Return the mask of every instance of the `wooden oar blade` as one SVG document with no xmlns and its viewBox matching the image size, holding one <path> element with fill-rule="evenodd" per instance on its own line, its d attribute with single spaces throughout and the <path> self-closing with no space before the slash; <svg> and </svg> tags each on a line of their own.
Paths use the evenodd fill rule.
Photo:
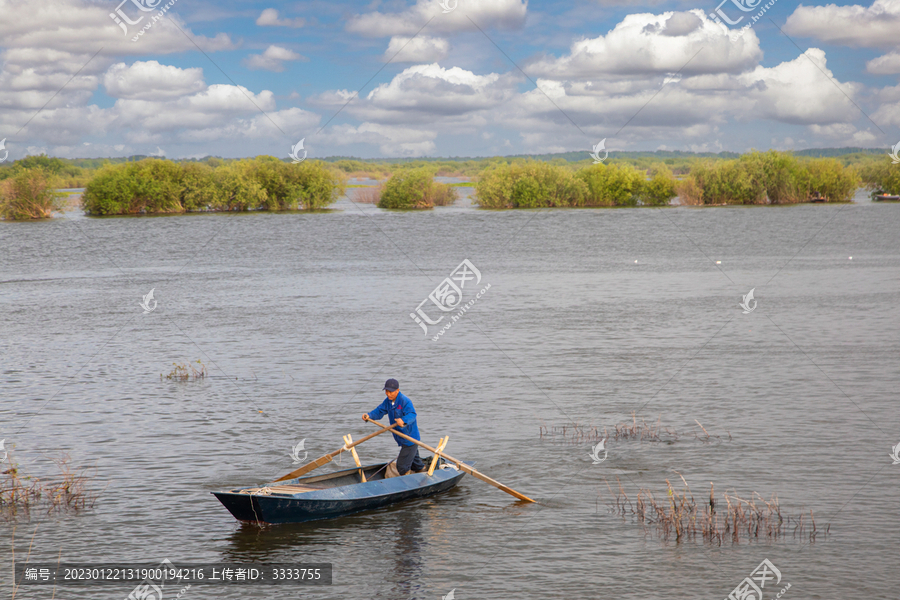
<svg viewBox="0 0 900 600">
<path fill-rule="evenodd" d="M 410 441 L 434 453 L 457 465 L 459 469 L 485 482 L 490 484 L 507 493 L 519 499 L 531 502 L 536 502 L 536 501 L 494 480 L 462 462 L 432 447 L 401 432 L 393 431 L 394 434 Z M 387 427 L 375 421 L 369 421 L 382 428 L 381 431 L 388 431 Z"/>
<path fill-rule="evenodd" d="M 464 463 L 456 463 L 459 469 L 485 482 L 490 484 L 507 493 L 521 500 L 532 502 L 536 502 L 536 501 L 497 481 L 483 474 Z"/>
</svg>

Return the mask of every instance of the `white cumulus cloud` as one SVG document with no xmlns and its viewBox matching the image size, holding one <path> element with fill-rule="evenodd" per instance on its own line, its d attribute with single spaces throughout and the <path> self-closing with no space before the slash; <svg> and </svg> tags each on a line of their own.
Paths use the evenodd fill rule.
<svg viewBox="0 0 900 600">
<path fill-rule="evenodd" d="M 307 60 L 303 56 L 286 48 L 274 45 L 270 45 L 262 54 L 249 55 L 242 63 L 251 70 L 266 70 L 274 72 L 281 72 L 285 70 L 284 61 Z"/>
<path fill-rule="evenodd" d="M 343 145 L 378 144 L 381 156 L 392 157 L 400 156 L 407 157 L 413 157 L 426 155 L 434 151 L 436 147 L 434 141 L 437 136 L 436 132 L 429 129 L 397 126 L 387 126 L 382 124 L 370 122 L 363 122 L 357 127 L 345 125 L 338 126 L 326 136 L 329 142 L 336 145 Z"/>
<path fill-rule="evenodd" d="M 150 13 L 141 13 L 129 3 L 121 9 L 133 20 L 144 16 L 138 24 L 129 26 L 126 33 L 109 17 L 116 5 L 85 0 L 30 0 L 26 2 L 15 2 L 11 0 L 0 0 L 0 38 L 4 49 L 18 48 L 47 49 L 91 56 L 102 48 L 101 58 L 112 55 L 143 55 L 157 53 L 165 54 L 196 50 L 192 39 L 207 52 L 234 48 L 228 34 L 221 33 L 210 38 L 193 33 L 175 12 L 169 11 L 135 42 L 130 41 L 140 28 L 147 24 Z M 187 33 L 190 39 L 181 32 L 179 28 Z M 171 26 L 173 20 L 178 27 Z"/>
<path fill-rule="evenodd" d="M 878 57 L 867 62 L 866 67 L 867 72 L 877 75 L 888 75 L 900 73 L 900 52 L 891 52 L 891 53 Z"/>
<path fill-rule="evenodd" d="M 699 9 L 684 13 L 667 12 L 657 15 L 644 13 L 627 15 L 613 30 L 596 38 L 580 40 L 572 44 L 569 54 L 560 58 L 548 57 L 534 61 L 525 69 L 530 73 L 557 79 L 588 77 L 609 74 L 636 75 L 680 72 L 684 74 L 713 73 L 738 73 L 754 67 L 762 57 L 758 38 L 751 30 L 733 42 L 724 28 L 712 21 Z"/>
<path fill-rule="evenodd" d="M 434 63 L 408 67 L 388 82 L 376 87 L 363 98 L 354 98 L 354 94 L 346 90 L 335 90 L 309 98 L 312 103 L 325 106 L 342 105 L 353 99 L 347 106 L 346 111 L 368 121 L 391 122 L 399 124 L 417 121 L 424 123 L 432 122 L 436 117 L 449 117 L 469 114 L 496 106 L 514 97 L 516 93 L 515 86 L 518 79 L 512 76 L 494 73 L 480 75 L 458 67 L 445 68 Z"/>
<path fill-rule="evenodd" d="M 230 85 L 219 84 L 209 86 L 205 91 L 168 101 L 133 99 L 119 99 L 114 106 L 119 126 L 141 129 L 146 132 L 176 131 L 180 129 L 204 129 L 220 125 L 223 120 L 233 117 L 256 113 L 260 110 L 269 111 L 275 108 L 274 94 L 266 89 L 256 95 L 247 88 Z"/>
<path fill-rule="evenodd" d="M 859 47 L 896 47 L 898 42 L 898 29 L 900 29 L 900 0 L 875 0 L 871 6 L 827 4 L 823 6 L 798 6 L 785 22 L 784 30 L 788 35 L 815 38 L 824 42 Z"/>
<path fill-rule="evenodd" d="M 26 3 L 0 0 L 0 109 L 0 126 L 17 130 L 42 107 L 41 113 L 32 120 L 22 134 L 67 144 L 85 132 L 101 134 L 105 131 L 104 111 L 95 106 L 87 106 L 109 67 L 128 56 L 196 52 L 192 39 L 207 52 L 233 48 L 228 34 L 221 33 L 212 38 L 196 35 L 173 12 L 169 12 L 136 42 L 130 41 L 140 25 L 132 26 L 128 35 L 108 16 L 114 7 L 88 0 L 30 0 Z M 173 25 L 178 25 L 191 39 L 187 37 Z"/>
<path fill-rule="evenodd" d="M 128 66 L 124 63 L 118 63 L 111 66 L 105 74 L 103 81 L 107 94 L 116 98 L 143 99 L 169 99 L 206 90 L 202 68 L 183 69 L 169 65 L 162 65 L 156 61 L 139 62 Z"/>
<path fill-rule="evenodd" d="M 368 94 L 362 107 L 356 107 L 361 111 L 371 110 L 375 112 L 365 114 L 369 117 L 379 113 L 382 119 L 399 122 L 418 119 L 428 122 L 438 115 L 445 117 L 465 114 L 497 106 L 515 95 L 514 78 L 493 73 L 480 75 L 458 67 L 444 68 L 434 64 L 412 66 L 397 75 L 388 83 L 379 85 Z"/>
<path fill-rule="evenodd" d="M 446 39 L 419 35 L 413 38 L 405 36 L 393 36 L 382 60 L 395 63 L 406 62 L 428 63 L 441 60 L 447 56 L 450 46 Z"/>
<path fill-rule="evenodd" d="M 279 12 L 273 8 L 264 9 L 256 21 L 256 25 L 261 26 L 277 26 L 297 28 L 305 26 L 305 19 L 301 18 L 291 19 L 283 19 L 279 18 Z"/>
<path fill-rule="evenodd" d="M 739 80 L 747 86 L 746 96 L 755 101 L 755 106 L 747 108 L 747 116 L 769 118 L 788 123 L 808 125 L 826 125 L 854 120 L 860 115 L 851 100 L 860 87 L 857 83 L 838 83 L 832 72 L 827 68 L 825 52 L 816 48 L 812 48 L 792 61 L 784 62 L 772 68 L 758 67 L 753 71 L 740 76 Z"/>
<path fill-rule="evenodd" d="M 347 31 L 370 37 L 382 37 L 398 35 L 415 35 L 427 22 L 429 30 L 444 33 L 463 31 L 476 31 L 480 28 L 519 29 L 524 25 L 527 8 L 527 0 L 458 0 L 458 5 L 448 13 L 444 13 L 439 0 L 417 0 L 415 5 L 399 13 L 374 12 L 352 16 L 346 26 Z M 450 0 L 449 6 L 453 6 L 456 0 Z"/>
</svg>

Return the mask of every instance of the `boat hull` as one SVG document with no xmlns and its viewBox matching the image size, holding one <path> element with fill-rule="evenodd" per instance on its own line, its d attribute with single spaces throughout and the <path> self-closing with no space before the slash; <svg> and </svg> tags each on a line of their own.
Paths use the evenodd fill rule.
<svg viewBox="0 0 900 600">
<path fill-rule="evenodd" d="M 334 518 L 369 510 L 412 499 L 425 497 L 447 491 L 456 485 L 465 473 L 451 469 L 438 469 L 432 476 L 422 473 L 347 485 L 295 494 L 274 494 L 266 495 L 242 493 L 238 490 L 213 493 L 235 518 L 242 521 L 277 524 L 286 523 L 295 523 Z M 286 484 L 295 483 L 301 484 L 319 477 L 307 477 L 280 483 Z M 334 474 L 349 473 L 358 473 L 356 468 Z"/>
</svg>

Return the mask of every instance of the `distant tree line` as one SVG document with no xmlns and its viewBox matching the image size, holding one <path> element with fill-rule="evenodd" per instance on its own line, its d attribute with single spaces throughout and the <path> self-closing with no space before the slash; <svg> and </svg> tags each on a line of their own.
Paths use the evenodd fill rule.
<svg viewBox="0 0 900 600">
<path fill-rule="evenodd" d="M 90 178 L 90 173 L 70 160 L 52 157 L 42 154 L 28 157 L 9 163 L 0 166 L 0 182 L 11 178 L 26 170 L 40 169 L 48 176 L 52 178 L 57 185 L 64 187 L 82 187 Z"/>
<path fill-rule="evenodd" d="M 464 157 L 450 158 L 432 157 L 380 159 L 365 159 L 346 157 L 327 157 L 323 159 L 351 176 L 369 176 L 376 179 L 388 178 L 395 170 L 425 167 L 431 168 L 439 175 L 475 177 L 488 168 L 522 162 L 535 161 L 577 169 L 592 165 L 592 160 L 586 151 L 539 155 L 524 155 L 472 158 Z M 660 164 L 664 165 L 677 176 L 687 174 L 697 165 L 739 159 L 742 155 L 734 152 L 702 153 L 679 151 L 612 151 L 603 164 L 627 164 L 650 173 Z M 789 154 L 801 159 L 832 157 L 846 167 L 851 166 L 857 168 L 882 161 L 886 156 L 885 150 L 856 148 L 803 149 Z"/>
<path fill-rule="evenodd" d="M 603 163 L 593 164 L 591 160 L 568 161 L 558 155 L 550 161 L 505 157 L 459 160 L 437 159 L 400 159 L 381 161 L 342 158 L 329 162 L 310 159 L 296 165 L 271 156 L 242 159 L 208 158 L 175 162 L 157 158 L 132 159 L 63 159 L 37 155 L 0 165 L 0 219 L 43 219 L 59 209 L 60 197 L 56 188 L 86 186 L 82 207 L 91 215 L 225 211 L 316 209 L 329 206 L 346 191 L 346 177 L 367 177 L 381 181 L 378 186 L 356 196 L 356 201 L 377 203 L 382 208 L 419 209 L 452 204 L 458 195 L 453 187 L 434 181 L 435 176 L 464 176 L 474 181 L 476 205 L 489 209 L 597 206 L 665 206 L 677 195 L 682 204 L 705 205 L 734 204 L 782 204 L 818 201 L 847 202 L 859 186 L 900 196 L 900 168 L 886 154 L 863 150 L 848 153 L 838 149 L 818 154 L 836 154 L 832 157 L 803 156 L 814 152 L 751 152 L 741 155 L 695 155 L 688 153 L 612 153 Z"/>
</svg>

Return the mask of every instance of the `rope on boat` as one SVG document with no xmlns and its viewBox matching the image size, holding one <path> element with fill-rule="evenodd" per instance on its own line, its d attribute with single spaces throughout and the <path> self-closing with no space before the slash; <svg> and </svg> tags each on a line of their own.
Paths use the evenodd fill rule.
<svg viewBox="0 0 900 600">
<path fill-rule="evenodd" d="M 270 487 L 263 487 L 261 488 L 248 488 L 240 490 L 238 493 L 243 494 L 253 495 L 268 496 L 273 493 Z"/>
</svg>

